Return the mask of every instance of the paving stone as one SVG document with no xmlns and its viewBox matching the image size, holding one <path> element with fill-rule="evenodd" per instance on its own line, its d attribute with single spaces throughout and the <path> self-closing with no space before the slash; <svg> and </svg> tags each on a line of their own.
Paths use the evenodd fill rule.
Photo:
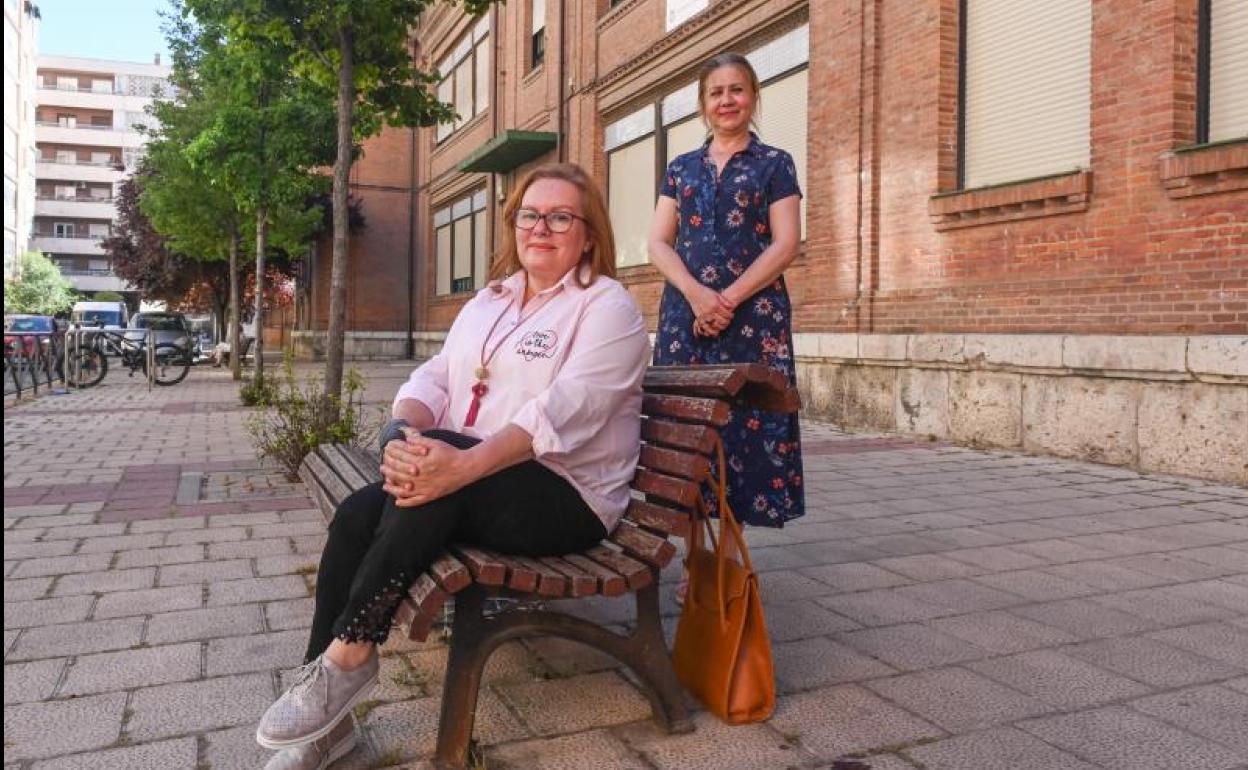
<svg viewBox="0 0 1248 770">
<path fill-rule="evenodd" d="M 254 725 L 275 697 L 271 675 L 265 674 L 247 674 L 157 686 L 133 691 L 129 705 L 133 713 L 128 724 L 128 733 L 134 740 L 143 741 L 243 724 Z"/>
<path fill-rule="evenodd" d="M 1054 650 L 1037 650 L 1006 657 L 967 663 L 966 667 L 1052 705 L 1065 709 L 1077 709 L 1150 693 L 1149 687 L 1105 671 L 1085 661 L 1070 657 Z"/>
<path fill-rule="evenodd" d="M 440 709 L 440 698 L 431 697 L 391 704 L 380 705 L 369 711 L 362 723 L 371 737 L 379 753 L 388 757 L 396 756 L 405 760 L 431 755 L 435 746 Z M 474 725 L 474 739 L 484 746 L 533 737 L 490 689 L 483 689 L 479 694 Z"/>
<path fill-rule="evenodd" d="M 781 692 L 788 693 L 890 675 L 896 673 L 895 669 L 875 659 L 846 646 L 822 637 L 817 637 L 797 641 L 772 644 L 772 653 L 776 679 Z"/>
<path fill-rule="evenodd" d="M 650 713 L 649 703 L 628 683 L 614 672 L 607 671 L 564 679 L 515 684 L 501 684 L 496 688 L 499 693 L 534 732 L 540 735 L 551 735 L 574 732 L 628 722 L 648 717 Z"/>
<path fill-rule="evenodd" d="M 150 534 L 128 535 L 90 539 L 82 541 L 77 553 L 98 553 L 124 551 L 159 547 L 163 545 L 166 535 L 162 533 L 148 533 Z"/>
<path fill-rule="evenodd" d="M 1172 553 L 1162 554 L 1158 553 L 1119 558 L 1108 563 L 1125 567 L 1129 569 L 1155 576 L 1171 583 L 1218 578 L 1228 571 L 1199 560 L 1185 558 L 1179 554 Z"/>
<path fill-rule="evenodd" d="M 1152 639 L 1234 666 L 1242 666 L 1248 659 L 1248 629 L 1223 623 L 1207 623 L 1157 632 L 1147 635 Z"/>
<path fill-rule="evenodd" d="M 75 540 L 85 538 L 101 538 L 111 536 L 119 536 L 126 533 L 126 523 L 111 523 L 109 524 L 87 524 L 59 527 L 47 534 L 44 539 L 51 541 L 57 541 L 65 539 Z"/>
<path fill-rule="evenodd" d="M 808 755 L 795 745 L 787 742 L 773 730 L 762 724 L 728 726 L 706 712 L 695 715 L 693 732 L 683 735 L 667 736 L 648 722 L 615 729 L 615 733 L 628 745 L 645 757 L 648 763 L 641 763 L 635 754 L 624 753 L 621 767 L 654 767 L 663 770 L 721 770 L 728 767 L 741 770 L 771 770 L 805 764 L 809 761 Z M 569 768 L 586 766 L 586 756 L 582 755 L 582 765 L 561 765 Z M 502 755 L 506 747 L 496 753 Z"/>
<path fill-rule="evenodd" d="M 909 586 L 896 589 L 896 593 L 900 594 L 911 600 L 946 607 L 953 612 L 962 613 L 994 610 L 1021 604 L 1025 601 L 1017 595 L 990 587 L 968 579 L 956 579 Z"/>
<path fill-rule="evenodd" d="M 4 665 L 4 703 L 6 707 L 10 704 L 40 701 L 50 698 L 65 668 L 66 660 L 58 658 L 32 662 Z"/>
<path fill-rule="evenodd" d="M 1165 589 L 1165 593 L 1171 597 L 1221 606 L 1243 614 L 1248 615 L 1248 585 L 1235 584 L 1227 580 L 1217 580 L 1213 581 L 1201 581 L 1173 586 Z"/>
<path fill-rule="evenodd" d="M 139 643 L 144 621 L 140 618 L 77 623 L 25 629 L 17 643 L 10 651 L 8 660 L 26 660 L 129 648 Z"/>
<path fill-rule="evenodd" d="M 275 753 L 257 745 L 255 737 L 255 725 L 245 725 L 238 727 L 205 733 L 204 738 L 206 749 L 204 755 L 207 766 L 215 770 L 222 770 L 226 768 L 262 768 Z M 338 770 L 346 761 L 342 760 L 333 764 L 334 770 Z"/>
<path fill-rule="evenodd" d="M 247 530 L 242 527 L 224 527 L 222 528 L 214 528 L 194 529 L 171 532 L 166 535 L 166 544 L 172 546 L 190 544 L 199 544 L 241 541 L 247 539 Z"/>
<path fill-rule="evenodd" d="M 487 752 L 485 765 L 491 767 L 499 765 L 506 767 L 524 768 L 528 770 L 579 770 L 594 765 L 622 770 L 646 770 L 655 766 L 644 762 L 624 743 L 609 732 L 602 730 L 594 730 L 573 735 L 511 743 L 499 746 Z"/>
<path fill-rule="evenodd" d="M 764 603 L 805 599 L 826 595 L 831 592 L 825 584 L 792 570 L 777 570 L 769 572 L 759 580 L 762 598 Z"/>
<path fill-rule="evenodd" d="M 1080 562 L 1082 563 L 1064 564 L 1047 568 L 1041 571 L 1066 580 L 1087 585 L 1105 591 L 1129 590 L 1165 584 L 1165 580 L 1156 576 L 1130 569 L 1119 564 L 1107 562 Z"/>
<path fill-rule="evenodd" d="M 178 612 L 160 613 L 152 616 L 148 623 L 145 641 L 149 644 L 165 644 L 195 640 L 210 639 L 223 636 L 252 634 L 264 631 L 260 608 L 256 605 L 239 605 L 228 607 L 190 610 Z"/>
<path fill-rule="evenodd" d="M 295 551 L 299 553 L 321 554 L 324 549 L 325 543 L 327 539 L 325 535 L 311 535 L 292 538 L 292 543 Z"/>
<path fill-rule="evenodd" d="M 1093 641 L 1064 648 L 1063 653 L 1091 662 L 1104 669 L 1110 670 L 1144 683 L 1158 687 L 1171 688 L 1228 678 L 1248 669 L 1248 660 L 1238 667 L 1205 658 L 1145 637 L 1128 637 Z"/>
<path fill-rule="evenodd" d="M 292 553 L 292 546 L 289 538 L 275 538 L 259 540 L 247 540 L 231 542 L 211 543 L 208 547 L 211 560 L 217 560 L 243 558 L 259 558 Z"/>
<path fill-rule="evenodd" d="M 937 554 L 924 554 L 874 560 L 874 564 L 887 570 L 910 578 L 917 581 L 930 581 L 951 579 L 985 574 L 988 570 L 978 566 L 959 561 Z"/>
<path fill-rule="evenodd" d="M 817 600 L 819 604 L 866 626 L 878 626 L 909 622 L 924 621 L 940 616 L 954 614 L 954 610 L 947 607 L 899 593 L 903 588 L 867 591 L 821 598 Z"/>
<path fill-rule="evenodd" d="M 65 556 L 74 552 L 77 544 L 75 540 L 57 540 L 34 542 L 12 542 L 6 536 L 3 548 L 3 555 L 6 560 L 40 559 L 46 557 Z"/>
<path fill-rule="evenodd" d="M 999 768 L 1005 770 L 1095 770 L 1096 766 L 1081 761 L 1073 755 L 1055 748 L 1026 733 L 1010 727 L 997 727 L 907 749 L 906 753 L 928 770 L 955 770 Z"/>
<path fill-rule="evenodd" d="M 200 545 L 183 545 L 178 546 L 155 548 L 133 551 L 124 551 L 117 554 L 117 568 L 145 567 L 202 561 L 204 557 L 204 548 Z"/>
<path fill-rule="evenodd" d="M 4 599 L 11 601 L 22 601 L 43 598 L 46 594 L 53 581 L 53 577 L 39 577 L 33 578 L 4 581 L 3 590 Z"/>
<path fill-rule="evenodd" d="M 1236 679 L 1225 681 L 1223 685 L 1242 693 L 1248 694 L 1248 677 L 1244 677 Z"/>
<path fill-rule="evenodd" d="M 255 559 L 256 574 L 261 577 L 290 574 L 307 575 L 316 575 L 319 566 L 318 559 L 305 554 L 281 554 L 283 555 L 260 557 Z"/>
<path fill-rule="evenodd" d="M 215 639 L 208 642 L 206 671 L 209 676 L 295 667 L 303 663 L 303 654 L 307 645 L 307 633 L 301 630 L 246 636 L 232 636 Z"/>
<path fill-rule="evenodd" d="M 84 754 L 73 755 L 37 762 L 33 765 L 31 770 L 115 770 L 120 767 L 129 770 L 176 770 L 197 768 L 197 741 L 192 737 L 168 741 L 131 746 Z"/>
<path fill-rule="evenodd" d="M 1011 608 L 1012 613 L 1070 633 L 1082 640 L 1139 633 L 1157 628 L 1157 624 L 1153 621 L 1097 604 L 1086 598 L 1080 598 Z"/>
<path fill-rule="evenodd" d="M 1228 749 L 1122 706 L 1110 706 L 1096 709 L 1020 722 L 1017 727 L 1053 745 L 1070 751 L 1102 767 L 1114 770 L 1174 770 L 1176 759 L 1185 767 L 1207 770 L 1228 770 L 1242 767 L 1242 756 Z"/>
<path fill-rule="evenodd" d="M 207 583 L 243 578 L 253 577 L 251 560 L 239 559 L 237 560 L 201 562 L 161 566 L 157 581 L 161 587 L 191 584 Z"/>
<path fill-rule="evenodd" d="M 83 620 L 87 618 L 95 599 L 89 595 L 13 602 L 4 601 L 3 614 L 3 622 L 6 629 L 48 625 Z"/>
<path fill-rule="evenodd" d="M 868 563 L 848 563 L 798 569 L 801 574 L 825 584 L 837 592 L 849 592 L 874 589 L 890 588 L 911 583 L 912 579 Z"/>
<path fill-rule="evenodd" d="M 1210 685 L 1157 695 L 1132 701 L 1129 705 L 1135 709 L 1219 743 L 1248 758 L 1248 733 L 1244 730 L 1248 722 L 1248 695 L 1231 689 Z"/>
<path fill-rule="evenodd" d="M 264 605 L 264 613 L 270 630 L 306 629 L 310 627 L 316 600 L 307 598 L 269 602 Z M 397 638 L 400 634 L 392 634 L 391 638 Z"/>
<path fill-rule="evenodd" d="M 954 667 L 875 680 L 864 685 L 894 703 L 951 732 L 964 732 L 1051 712 L 1053 708 L 1036 698 L 1021 693 L 966 669 Z"/>
<path fill-rule="evenodd" d="M 172 517 L 131 522 L 129 526 L 129 532 L 133 534 L 143 534 L 157 532 L 167 532 L 201 528 L 206 526 L 206 517 L 198 516 L 178 516 Z"/>
<path fill-rule="evenodd" d="M 943 737 L 943 731 L 857 685 L 839 685 L 779 699 L 769 725 L 788 740 L 795 740 L 806 750 L 825 761 L 853 752 L 867 752 L 928 739 Z"/>
<path fill-rule="evenodd" d="M 967 563 L 991 572 L 1010 571 L 1050 565 L 1048 561 L 1009 546 L 992 546 L 977 548 L 965 548 L 941 554 L 948 558 Z"/>
<path fill-rule="evenodd" d="M 99 572 L 82 573 L 60 576 L 52 593 L 57 596 L 65 596 L 81 594 L 102 593 L 143 589 L 152 587 L 155 577 L 155 569 L 149 568 L 107 570 Z"/>
<path fill-rule="evenodd" d="M 1101 593 L 1099 589 L 1056 576 L 1045 571 L 1032 569 L 986 575 L 974 579 L 978 582 L 1005 591 L 1032 601 L 1050 601 Z"/>
<path fill-rule="evenodd" d="M 67 508 L 62 502 L 53 504 L 47 504 L 4 506 L 5 515 L 17 518 L 32 517 L 52 517 L 60 514 Z M 5 491 L 9 493 L 10 487 L 6 486 Z M 6 476 L 6 481 L 10 480 Z"/>
<path fill-rule="evenodd" d="M 210 607 L 248 602 L 257 602 L 308 597 L 309 593 L 308 585 L 301 576 L 277 576 L 271 577 L 224 581 L 210 584 L 208 603 Z"/>
<path fill-rule="evenodd" d="M 121 651 L 79 656 L 71 667 L 59 695 L 70 696 L 156 685 L 193 679 L 200 677 L 201 657 L 200 644 L 166 645 Z"/>
<path fill-rule="evenodd" d="M 202 605 L 202 588 L 197 585 L 160 588 L 110 593 L 100 598 L 94 612 L 94 617 L 98 619 L 198 608 Z"/>
<path fill-rule="evenodd" d="M 552 636 L 527 638 L 525 643 L 547 668 L 562 676 L 567 676 L 619 668 L 621 664 L 612 657 L 596 649 L 574 641 Z"/>
<path fill-rule="evenodd" d="M 922 624 L 902 624 L 883 628 L 875 628 L 839 634 L 837 640 L 902 671 L 922 670 L 985 657 L 993 653 L 965 640 L 948 635 Z"/>
<path fill-rule="evenodd" d="M 215 514 L 208 517 L 208 525 L 212 527 L 229 527 L 277 524 L 282 521 L 279 515 L 274 512 L 264 512 L 262 513 L 249 513 Z M 252 538 L 258 538 L 263 536 L 252 533 Z"/>
<path fill-rule="evenodd" d="M 993 611 L 936 619 L 929 622 L 930 626 L 942 632 L 966 641 L 991 652 L 1003 654 L 1018 652 L 1077 641 L 1073 634 L 1003 611 Z"/>
<path fill-rule="evenodd" d="M 251 527 L 251 537 L 258 539 L 263 538 L 292 537 L 307 535 L 323 535 L 326 531 L 326 524 L 322 521 L 306 521 L 300 522 L 261 524 Z"/>
<path fill-rule="evenodd" d="M 810 601 L 798 601 L 796 602 L 772 602 L 765 606 L 765 617 L 769 636 L 773 642 L 778 642 L 824 635 L 859 628 L 859 623 L 834 612 L 829 611 Z"/>
<path fill-rule="evenodd" d="M 1222 606 L 1199 602 L 1186 597 L 1173 595 L 1164 588 L 1150 588 L 1135 591 L 1091 597 L 1090 601 L 1100 605 L 1136 615 L 1164 626 L 1182 625 L 1227 618 L 1236 615 L 1235 611 Z"/>
<path fill-rule="evenodd" d="M 126 699 L 124 692 L 57 701 L 6 705 L 4 712 L 4 757 L 6 762 L 10 762 L 103 748 L 114 743 L 120 735 Z"/>
<path fill-rule="evenodd" d="M 112 561 L 112 553 L 95 553 L 93 554 L 77 554 L 68 556 L 39 558 L 18 562 L 13 570 L 6 573 L 6 577 L 23 578 L 99 571 L 107 569 Z"/>
</svg>

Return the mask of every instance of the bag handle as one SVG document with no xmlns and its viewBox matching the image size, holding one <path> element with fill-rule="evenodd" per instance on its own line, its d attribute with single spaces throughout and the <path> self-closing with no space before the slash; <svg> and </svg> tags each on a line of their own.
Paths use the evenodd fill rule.
<svg viewBox="0 0 1248 770">
<path fill-rule="evenodd" d="M 726 570 L 730 547 L 734 546 L 746 571 L 753 573 L 752 565 L 741 527 L 727 499 L 727 480 L 725 455 L 722 439 L 716 436 L 715 446 L 718 475 L 709 480 L 717 497 L 720 523 L 720 532 L 717 538 L 704 502 L 700 494 L 696 503 L 703 524 L 693 528 L 690 546 L 690 552 L 701 547 L 703 542 L 703 526 L 716 555 L 716 583 L 720 625 L 726 632 L 727 624 Z M 696 591 L 690 590 L 685 600 L 696 606 Z"/>
</svg>

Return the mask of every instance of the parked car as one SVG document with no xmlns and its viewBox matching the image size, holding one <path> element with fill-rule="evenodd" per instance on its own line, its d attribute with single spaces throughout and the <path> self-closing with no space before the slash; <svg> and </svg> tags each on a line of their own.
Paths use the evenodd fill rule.
<svg viewBox="0 0 1248 770">
<path fill-rule="evenodd" d="M 52 317 L 43 315 L 15 315 L 4 315 L 4 342 L 6 354 L 10 352 L 16 352 L 20 349 L 25 356 L 30 357 L 34 355 L 36 342 L 39 338 L 36 334 L 49 334 L 57 331 L 56 325 Z"/>
<path fill-rule="evenodd" d="M 175 312 L 163 311 L 159 312 L 140 312 L 131 317 L 128 328 L 125 334 L 126 338 L 140 344 L 145 344 L 147 329 L 154 332 L 156 345 L 172 344 L 187 351 L 194 357 L 194 344 L 190 326 L 183 314 Z"/>
<path fill-rule="evenodd" d="M 74 304 L 71 315 L 71 320 L 75 325 L 117 330 L 127 328 L 127 322 L 130 317 L 128 307 L 124 301 L 79 301 Z"/>
</svg>

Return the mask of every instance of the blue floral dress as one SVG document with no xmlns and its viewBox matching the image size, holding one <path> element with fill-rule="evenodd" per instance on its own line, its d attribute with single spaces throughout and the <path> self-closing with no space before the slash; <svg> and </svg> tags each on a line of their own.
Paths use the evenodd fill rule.
<svg viewBox="0 0 1248 770">
<path fill-rule="evenodd" d="M 763 144 L 752 134 L 749 146 L 728 160 L 719 179 L 707 145 L 677 157 L 668 167 L 660 194 L 673 199 L 678 206 L 678 229 L 675 248 L 690 272 L 700 283 L 721 292 L 742 274 L 771 242 L 769 208 L 772 203 L 801 193 L 790 154 Z M 730 326 L 716 337 L 694 336 L 692 327 L 696 316 L 684 296 L 669 282 L 663 290 L 654 356 L 655 365 L 762 362 L 784 373 L 795 384 L 795 370 L 791 341 L 791 304 L 782 276 L 739 305 Z M 738 408 L 722 433 L 729 470 L 729 502 L 738 520 L 755 525 L 777 527 L 805 513 L 798 416 Z"/>
</svg>

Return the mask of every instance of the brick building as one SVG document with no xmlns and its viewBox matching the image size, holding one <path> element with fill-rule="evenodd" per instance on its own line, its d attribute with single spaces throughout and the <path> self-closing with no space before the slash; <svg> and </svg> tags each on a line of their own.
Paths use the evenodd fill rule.
<svg viewBox="0 0 1248 770">
<path fill-rule="evenodd" d="M 1248 5 L 1234 0 L 1082 0 L 1010 5 L 984 0 L 868 0 L 825 4 L 786 0 L 631 0 L 592 3 L 528 0 L 499 6 L 477 20 L 451 5 L 434 6 L 414 32 L 422 61 L 444 75 L 438 95 L 458 109 L 459 121 L 413 136 L 397 131 L 369 144 L 354 177 L 370 224 L 355 242 L 351 321 L 353 350 L 402 353 L 410 311 L 418 351 L 432 349 L 470 292 L 483 284 L 503 195 L 529 165 L 555 159 L 576 160 L 603 181 L 620 245 L 621 275 L 653 322 L 662 281 L 646 259 L 643 239 L 666 160 L 702 141 L 692 74 L 700 62 L 723 49 L 747 53 L 763 80 L 760 137 L 794 154 L 805 193 L 802 252 L 787 274 L 795 303 L 795 345 L 807 409 L 853 427 L 907 431 L 957 441 L 1082 457 L 1155 470 L 1248 482 Z M 397 239 L 404 223 L 415 239 L 406 250 L 372 232 L 374 217 Z M 392 176 L 397 189 L 410 168 L 409 187 L 384 198 L 373 190 Z M 409 264 L 414 291 L 403 293 Z"/>
</svg>

